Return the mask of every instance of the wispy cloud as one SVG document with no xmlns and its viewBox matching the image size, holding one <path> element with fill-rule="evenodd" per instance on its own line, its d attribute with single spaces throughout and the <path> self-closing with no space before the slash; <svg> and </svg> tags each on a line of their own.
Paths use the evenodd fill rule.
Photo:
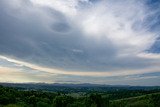
<svg viewBox="0 0 160 107">
<path fill-rule="evenodd" d="M 89 0 L 58 0 L 54 1 L 48 0 L 31 0 L 27 1 L 21 0 L 12 0 L 8 2 L 7 0 L 1 0 L 0 3 L 0 54 L 0 59 L 7 60 L 8 64 L 0 63 L 0 66 L 15 64 L 17 68 L 21 66 L 27 67 L 36 71 L 40 71 L 57 75 L 83 76 L 98 77 L 122 76 L 157 72 L 160 72 L 160 57 L 159 53 L 153 53 L 153 48 L 158 51 L 158 48 L 155 49 L 160 33 L 158 29 L 160 12 L 159 6 L 159 2 L 154 3 L 149 0 L 143 1 L 136 0 L 132 1 L 128 0 L 121 0 L 117 1 L 113 0 L 99 0 L 95 1 Z M 14 66 L 4 66 L 9 68 Z"/>
<path fill-rule="evenodd" d="M 42 71 L 43 72 L 55 74 L 60 74 L 80 76 L 86 76 L 101 77 L 116 76 L 124 76 L 128 75 L 141 74 L 153 72 L 160 72 L 159 70 L 160 68 L 159 66 L 154 66 L 150 68 L 138 69 L 134 70 L 130 69 L 120 69 L 113 71 L 108 71 L 104 72 L 94 71 L 90 72 L 92 71 L 68 71 L 61 69 L 57 69 L 45 67 L 33 64 L 28 63 L 26 62 L 20 61 L 13 59 L 2 56 L 0 56 L 1 59 L 4 59 L 11 63 L 13 63 L 18 68 L 17 66 L 26 67 L 30 68 L 32 70 Z"/>
</svg>

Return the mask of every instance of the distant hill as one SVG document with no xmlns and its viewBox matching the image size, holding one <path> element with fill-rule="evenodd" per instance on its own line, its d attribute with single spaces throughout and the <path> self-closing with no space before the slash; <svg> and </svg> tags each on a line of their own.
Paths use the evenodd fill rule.
<svg viewBox="0 0 160 107">
<path fill-rule="evenodd" d="M 79 84 L 63 84 L 55 83 L 51 84 L 41 83 L 0 83 L 0 85 L 8 87 L 15 87 L 20 90 L 37 90 L 52 91 L 59 92 L 57 91 L 70 92 L 84 92 L 95 91 L 102 92 L 109 91 L 126 90 L 155 90 L 160 89 L 160 86 L 137 86 L 121 85 L 108 85 L 92 84 L 87 83 Z"/>
</svg>

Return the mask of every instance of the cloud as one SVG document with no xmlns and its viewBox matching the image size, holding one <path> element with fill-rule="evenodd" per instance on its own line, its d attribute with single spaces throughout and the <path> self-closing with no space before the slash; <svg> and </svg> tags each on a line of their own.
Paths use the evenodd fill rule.
<svg viewBox="0 0 160 107">
<path fill-rule="evenodd" d="M 65 75 L 80 76 L 84 76 L 101 77 L 118 76 L 123 76 L 139 74 L 144 74 L 149 73 L 154 71 L 159 72 L 160 67 L 158 66 L 149 67 L 145 69 L 144 68 L 142 69 L 135 69 L 137 70 L 129 69 L 118 69 L 113 71 L 107 72 L 98 72 L 94 71 L 86 72 L 80 71 L 82 72 L 78 71 L 73 71 L 67 72 L 66 70 L 50 68 L 37 65 L 28 63 L 26 62 L 20 61 L 13 59 L 8 58 L 3 56 L 0 56 L 0 58 L 2 61 L 2 62 L 6 63 L 7 61 L 7 65 L 9 62 L 11 66 L 6 66 L 6 64 L 3 64 L 5 65 L 1 67 L 17 68 L 18 67 L 20 69 L 24 69 L 22 70 L 33 72 L 38 71 L 38 72 L 40 71 L 46 73 L 53 74 L 57 75 L 57 74 L 61 75 Z"/>
<path fill-rule="evenodd" d="M 0 76 L 1 74 L 0 81 L 3 82 L 14 82 L 18 83 L 31 82 L 43 82 L 50 83 L 54 83 L 55 80 L 56 82 L 56 77 L 57 79 L 56 75 L 43 72 L 38 72 L 30 69 L 30 72 L 25 72 L 25 70 L 23 69 L 10 68 L 6 67 L 0 67 Z"/>
<path fill-rule="evenodd" d="M 159 85 L 159 80 L 160 72 L 158 71 L 157 71 L 153 73 L 147 72 L 146 70 L 142 71 L 132 71 L 131 73 L 129 72 L 124 71 L 109 73 L 100 73 L 91 72 L 87 73 L 81 72 L 66 72 L 59 70 L 60 71 L 53 69 L 49 68 L 45 68 L 35 65 L 30 64 L 25 62 L 15 60 L 0 56 L 1 63 L 3 63 L 0 67 L 0 76 L 1 74 L 0 81 L 3 82 L 28 82 L 41 82 L 52 83 L 56 82 L 61 83 L 86 83 L 107 84 L 118 85 L 116 84 L 123 85 Z"/>
<path fill-rule="evenodd" d="M 159 48 L 157 48 L 159 43 L 158 39 L 159 37 L 159 20 L 158 18 L 160 14 L 159 7 L 159 2 L 155 3 L 148 0 L 146 1 L 139 1 L 121 0 L 117 1 L 113 0 L 99 0 L 101 1 L 93 0 L 59 0 L 55 1 L 47 0 L 30 0 L 28 1 L 16 0 L 8 2 L 7 0 L 1 0 L 0 3 L 0 54 L 5 59 L 11 59 L 15 63 L 21 64 L 33 69 L 40 71 L 50 72 L 58 74 L 75 75 L 81 75 L 93 76 L 97 75 L 102 76 L 115 76 L 148 73 L 158 71 L 160 63 L 159 56 Z"/>
</svg>

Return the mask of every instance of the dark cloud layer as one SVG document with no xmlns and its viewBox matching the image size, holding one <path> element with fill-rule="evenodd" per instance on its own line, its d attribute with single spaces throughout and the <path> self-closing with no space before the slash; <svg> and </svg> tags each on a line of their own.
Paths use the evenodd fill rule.
<svg viewBox="0 0 160 107">
<path fill-rule="evenodd" d="M 45 6 L 39 6 L 35 5 L 31 2 L 23 0 L 17 0 L 13 4 L 13 0 L 9 2 L 8 0 L 1 0 L 0 3 L 0 54 L 6 56 L 12 57 L 20 60 L 45 66 L 61 69 L 69 70 L 90 71 L 111 71 L 115 69 L 135 69 L 147 67 L 152 66 L 150 59 L 140 58 L 134 55 L 130 55 L 123 57 L 119 57 L 119 52 L 122 49 L 119 47 L 111 40 L 101 34 L 101 39 L 96 39 L 88 34 L 85 33 L 77 23 L 82 23 L 80 22 L 71 21 L 73 19 L 62 12 L 53 8 Z M 158 47 L 159 42 L 154 45 L 154 47 Z M 155 49 L 159 52 L 159 48 Z M 81 21 L 80 19 L 76 21 Z M 133 48 L 129 46 L 128 48 Z"/>
</svg>

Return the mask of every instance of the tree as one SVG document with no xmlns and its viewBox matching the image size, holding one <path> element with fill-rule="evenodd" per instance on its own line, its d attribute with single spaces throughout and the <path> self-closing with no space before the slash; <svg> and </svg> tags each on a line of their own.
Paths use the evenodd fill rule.
<svg viewBox="0 0 160 107">
<path fill-rule="evenodd" d="M 37 107 L 52 107 L 50 105 L 44 102 L 39 101 L 38 103 L 37 101 Z"/>
<path fill-rule="evenodd" d="M 36 99 L 35 95 L 33 95 L 27 98 L 28 105 L 29 104 L 30 104 L 34 106 L 35 107 L 36 106 L 37 98 Z"/>
<path fill-rule="evenodd" d="M 56 107 L 67 107 L 67 105 L 73 103 L 74 99 L 73 97 L 67 96 L 59 96 L 55 97 L 55 99 L 53 101 L 53 105 Z"/>
<path fill-rule="evenodd" d="M 151 101 L 154 105 L 156 107 L 160 107 L 160 94 L 153 94 L 151 97 Z"/>
<path fill-rule="evenodd" d="M 86 99 L 86 106 L 88 107 L 89 106 L 102 107 L 102 104 L 103 100 L 101 96 L 102 95 L 95 93 L 97 94 L 92 94 L 89 96 L 90 97 Z"/>
</svg>

